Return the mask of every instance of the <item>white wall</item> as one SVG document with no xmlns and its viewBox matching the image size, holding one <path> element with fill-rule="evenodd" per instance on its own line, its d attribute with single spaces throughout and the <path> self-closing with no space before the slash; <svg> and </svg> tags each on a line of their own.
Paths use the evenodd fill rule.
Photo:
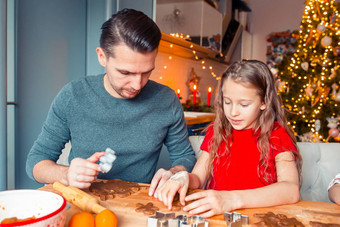
<svg viewBox="0 0 340 227">
<path fill-rule="evenodd" d="M 249 15 L 249 22 L 250 32 L 252 35 L 252 58 L 266 62 L 266 36 L 272 32 L 279 32 L 289 30 L 294 30 L 299 28 L 302 18 L 303 12 L 305 7 L 304 0 L 246 0 L 247 4 L 252 11 Z"/>
</svg>

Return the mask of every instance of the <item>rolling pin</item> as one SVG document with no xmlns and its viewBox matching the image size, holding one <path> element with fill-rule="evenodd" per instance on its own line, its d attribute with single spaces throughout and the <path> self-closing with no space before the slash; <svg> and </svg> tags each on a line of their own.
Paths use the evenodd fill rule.
<svg viewBox="0 0 340 227">
<path fill-rule="evenodd" d="M 53 185 L 53 189 L 54 189 L 60 192 L 65 198 L 68 202 L 70 202 L 75 205 L 81 209 L 85 211 L 92 212 L 97 214 L 106 209 L 105 207 L 101 206 L 96 198 L 81 190 L 72 186 L 66 186 L 59 182 L 55 182 Z"/>
</svg>

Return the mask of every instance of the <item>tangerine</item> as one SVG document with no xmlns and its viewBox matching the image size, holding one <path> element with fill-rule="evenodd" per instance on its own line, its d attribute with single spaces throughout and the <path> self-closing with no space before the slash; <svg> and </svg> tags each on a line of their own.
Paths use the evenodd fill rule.
<svg viewBox="0 0 340 227">
<path fill-rule="evenodd" d="M 95 220 L 95 226 L 98 227 L 117 227 L 117 225 L 118 221 L 116 216 L 113 212 L 108 209 L 105 209 L 96 215 Z"/>
<path fill-rule="evenodd" d="M 90 213 L 85 211 L 80 211 L 82 212 L 75 213 L 71 218 L 68 225 L 70 227 L 95 227 L 95 220 L 94 216 Z"/>
</svg>

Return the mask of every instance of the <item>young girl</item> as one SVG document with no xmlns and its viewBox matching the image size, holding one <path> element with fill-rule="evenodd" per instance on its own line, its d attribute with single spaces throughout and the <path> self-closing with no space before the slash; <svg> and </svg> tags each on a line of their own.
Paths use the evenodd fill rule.
<svg viewBox="0 0 340 227">
<path fill-rule="evenodd" d="M 299 180 L 301 165 L 301 159 L 293 133 L 287 125 L 283 108 L 275 86 L 273 77 L 269 69 L 264 63 L 254 60 L 243 60 L 232 64 L 222 76 L 219 84 L 215 102 L 216 119 L 207 129 L 206 135 L 201 146 L 202 153 L 191 173 L 182 171 L 172 176 L 157 192 L 155 196 L 171 209 L 174 196 L 178 192 L 180 196 L 180 201 L 182 205 L 189 201 L 191 202 L 182 209 L 193 214 L 199 214 L 204 218 L 242 208 L 262 207 L 293 203 L 299 201 Z M 188 188 L 202 188 L 206 183 L 206 190 L 186 196 Z"/>
</svg>

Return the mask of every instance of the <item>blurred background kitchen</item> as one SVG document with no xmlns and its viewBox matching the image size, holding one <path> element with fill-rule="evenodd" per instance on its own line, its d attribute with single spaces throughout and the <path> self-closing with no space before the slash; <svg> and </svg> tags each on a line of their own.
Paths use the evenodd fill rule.
<svg viewBox="0 0 340 227">
<path fill-rule="evenodd" d="M 104 73 L 104 69 L 98 63 L 95 49 L 99 44 L 100 27 L 112 14 L 123 8 L 133 8 L 142 11 L 155 20 L 165 34 L 161 42 L 160 50 L 156 63 L 156 67 L 150 79 L 169 86 L 178 94 L 183 104 L 193 99 L 193 85 L 197 85 L 197 102 L 202 104 L 202 108 L 208 106 L 208 95 L 213 106 L 214 94 L 219 76 L 232 61 L 245 58 L 256 59 L 266 62 L 266 38 L 269 33 L 298 29 L 305 6 L 303 0 L 222 0 L 216 1 L 200 0 L 59 0 L 0 0 L 0 170 L 0 190 L 27 188 L 36 188 L 42 186 L 28 179 L 25 171 L 26 157 L 33 143 L 40 132 L 51 102 L 58 92 L 67 82 L 89 75 Z M 184 38 L 173 38 L 169 33 L 180 35 L 190 35 L 189 41 L 193 44 L 188 45 Z M 218 40 L 223 41 L 224 35 L 229 28 L 231 35 L 225 42 L 226 46 L 218 45 Z M 228 28 L 232 21 L 236 21 L 236 27 Z"/>
</svg>

